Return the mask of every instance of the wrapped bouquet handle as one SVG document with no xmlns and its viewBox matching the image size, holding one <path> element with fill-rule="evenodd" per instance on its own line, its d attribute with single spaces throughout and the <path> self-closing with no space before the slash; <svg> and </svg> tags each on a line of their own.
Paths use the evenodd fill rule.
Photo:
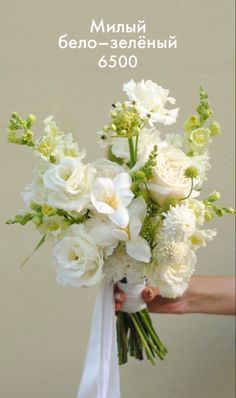
<svg viewBox="0 0 236 398">
<path fill-rule="evenodd" d="M 139 284 L 129 283 L 118 282 L 117 284 L 120 289 L 125 293 L 125 300 L 122 304 L 121 309 L 122 312 L 131 313 L 135 313 L 142 310 L 146 308 L 146 304 L 143 299 L 142 296 L 142 292 L 145 287 L 146 283 L 144 282 Z"/>
<path fill-rule="evenodd" d="M 138 359 L 143 359 L 143 350 L 145 351 L 148 359 L 153 363 L 156 353 L 162 360 L 167 352 L 153 328 L 152 323 L 146 308 L 146 304 L 142 298 L 142 291 L 145 286 L 144 282 L 140 284 L 119 282 L 118 285 L 126 294 L 126 299 L 122 306 L 121 310 L 117 316 L 117 321 L 115 326 L 115 315 L 113 291 L 113 282 L 104 279 L 100 287 L 96 301 L 92 318 L 90 337 L 87 350 L 85 364 L 77 398 L 120 398 L 119 366 L 127 361 L 128 353 Z"/>
</svg>

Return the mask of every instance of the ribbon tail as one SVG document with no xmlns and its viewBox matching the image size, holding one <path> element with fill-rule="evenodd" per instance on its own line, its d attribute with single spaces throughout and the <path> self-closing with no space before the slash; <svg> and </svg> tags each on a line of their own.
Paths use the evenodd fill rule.
<svg viewBox="0 0 236 398">
<path fill-rule="evenodd" d="M 113 291 L 113 283 L 109 282 L 104 279 L 100 287 L 93 312 L 89 341 L 86 355 L 85 364 L 79 389 L 77 396 L 77 398 L 120 398 L 119 365 L 118 366 L 117 348 L 116 327 L 115 323 Z"/>
</svg>

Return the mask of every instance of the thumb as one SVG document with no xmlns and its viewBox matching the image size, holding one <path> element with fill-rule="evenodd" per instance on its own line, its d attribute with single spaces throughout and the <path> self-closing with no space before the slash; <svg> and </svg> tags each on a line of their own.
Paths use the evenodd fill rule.
<svg viewBox="0 0 236 398">
<path fill-rule="evenodd" d="M 159 289 L 158 288 L 154 288 L 150 286 L 146 285 L 142 292 L 143 301 L 148 302 L 152 301 L 159 293 Z"/>
</svg>

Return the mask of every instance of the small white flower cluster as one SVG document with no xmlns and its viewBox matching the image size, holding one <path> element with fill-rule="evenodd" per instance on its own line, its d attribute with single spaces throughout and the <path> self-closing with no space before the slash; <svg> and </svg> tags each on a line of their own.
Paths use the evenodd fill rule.
<svg viewBox="0 0 236 398">
<path fill-rule="evenodd" d="M 22 195 L 29 209 L 36 205 L 40 210 L 39 229 L 56 240 L 53 252 L 58 283 L 71 287 L 88 286 L 99 282 L 103 275 L 116 282 L 124 278 L 137 284 L 145 277 L 151 286 L 159 286 L 160 294 L 167 297 L 176 297 L 186 290 L 190 278 L 195 269 L 196 257 L 195 252 L 198 247 L 206 245 L 206 241 L 213 238 L 215 231 L 203 229 L 205 206 L 202 201 L 195 199 L 199 194 L 198 190 L 204 181 L 206 171 L 209 167 L 208 153 L 202 149 L 189 157 L 186 147 L 186 140 L 183 134 L 169 134 L 163 139 L 155 124 L 170 125 L 176 121 L 178 109 L 166 109 L 166 103 L 174 104 L 175 100 L 170 96 L 168 91 L 149 80 L 136 83 L 132 80 L 123 86 L 129 100 L 125 107 L 136 107 L 132 115 L 125 115 L 121 122 L 131 127 L 134 114 L 135 119 L 134 137 L 125 136 L 126 130 L 118 137 L 115 126 L 107 136 L 106 145 L 102 138 L 103 132 L 99 132 L 100 140 L 103 146 L 109 147 L 113 157 L 98 159 L 91 163 L 84 163 L 85 151 L 81 151 L 71 135 L 59 131 L 52 117 L 46 118 L 44 135 L 35 144 L 35 152 L 40 159 L 31 184 Z M 141 180 L 138 194 L 133 187 L 133 173 L 143 173 L 155 145 L 158 147 L 156 161 L 152 166 L 152 174 L 144 184 Z M 195 179 L 187 178 L 185 171 L 193 166 L 199 170 Z M 174 198 L 177 203 L 165 208 L 167 201 Z M 156 206 L 156 213 L 150 216 L 150 206 Z M 193 144 L 202 142 L 199 134 Z M 131 152 L 134 139 L 136 139 L 136 148 Z M 131 154 L 137 156 L 131 165 Z M 156 225 L 156 229 L 150 233 L 151 225 Z"/>
</svg>

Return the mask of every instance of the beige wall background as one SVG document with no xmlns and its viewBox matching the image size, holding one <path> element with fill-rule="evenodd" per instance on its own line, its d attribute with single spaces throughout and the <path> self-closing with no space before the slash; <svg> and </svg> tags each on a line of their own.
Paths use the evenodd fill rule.
<svg viewBox="0 0 236 398">
<path fill-rule="evenodd" d="M 95 134 L 104 124 L 111 103 L 122 98 L 122 84 L 130 79 L 151 79 L 170 89 L 180 108 L 180 115 L 173 131 L 179 131 L 186 117 L 192 113 L 198 100 L 198 87 L 200 83 L 207 89 L 217 119 L 221 123 L 224 134 L 216 138 L 211 148 L 212 168 L 202 196 L 206 195 L 216 188 L 222 192 L 222 203 L 233 204 L 234 194 L 234 0 L 130 0 L 126 1 L 104 0 L 97 1 L 71 0 L 66 1 L 0 0 L 0 55 L 1 199 L 0 330 L 0 398 L 75 398 L 81 374 L 90 326 L 90 321 L 97 288 L 70 290 L 56 285 L 51 260 L 51 245 L 45 245 L 22 270 L 18 265 L 32 249 L 39 237 L 33 227 L 5 226 L 4 221 L 14 215 L 23 206 L 19 194 L 30 180 L 34 161 L 29 151 L 6 143 L 5 129 L 11 112 L 15 110 L 22 114 L 34 113 L 39 120 L 35 131 L 40 132 L 43 119 L 52 113 L 62 129 L 73 132 L 82 146 L 87 148 L 91 160 L 102 153 L 95 143 Z M 140 363 L 132 361 L 121 369 L 122 398 L 152 397 L 167 398 L 173 397 L 182 398 L 234 398 L 234 321 L 232 317 L 197 315 L 175 316 L 159 315 L 152 318 L 169 350 L 167 359 L 153 367 L 147 362 Z M 179 47 L 175 50 L 136 50 L 135 54 L 140 58 L 137 69 L 106 70 L 97 68 L 97 60 L 104 50 L 60 50 L 57 45 L 58 36 L 67 33 L 72 38 L 89 38 L 90 23 L 93 17 L 97 19 L 103 18 L 108 23 L 135 23 L 139 19 L 145 19 L 149 37 L 160 38 L 177 35 Z M 199 253 L 197 270 L 199 274 L 234 274 L 234 222 L 232 217 L 213 221 L 219 232 L 215 240 Z"/>
</svg>

